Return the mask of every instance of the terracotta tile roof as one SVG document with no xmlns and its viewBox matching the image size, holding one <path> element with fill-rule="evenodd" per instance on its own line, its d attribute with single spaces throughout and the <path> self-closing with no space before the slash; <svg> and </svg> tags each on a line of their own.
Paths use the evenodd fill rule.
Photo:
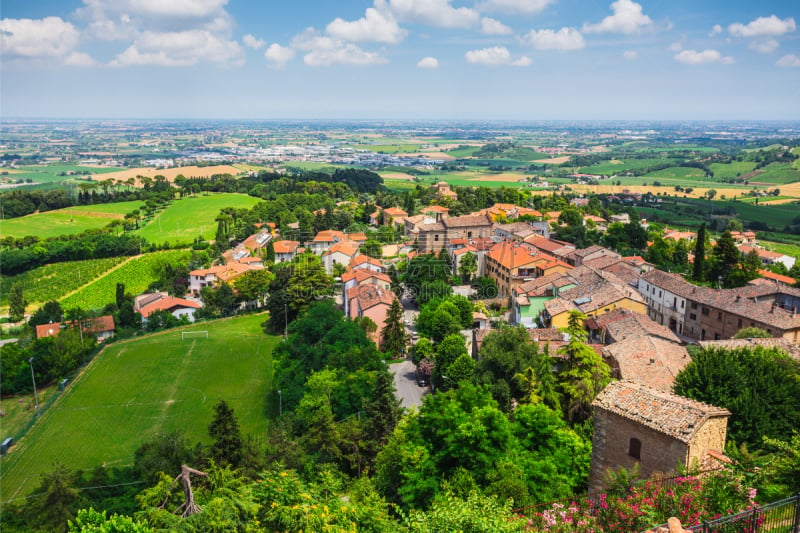
<svg viewBox="0 0 800 533">
<path fill-rule="evenodd" d="M 199 303 L 181 298 L 169 296 L 167 297 L 142 307 L 139 312 L 145 319 L 155 312 L 163 310 L 170 311 L 177 308 L 185 308 L 198 309 L 202 307 Z"/>
<path fill-rule="evenodd" d="M 795 359 L 800 361 L 800 345 L 792 343 L 789 339 L 781 337 L 779 338 L 753 338 L 705 341 L 699 341 L 699 345 L 705 349 L 716 348 L 732 349 L 739 348 L 750 348 L 756 346 L 762 346 L 768 348 L 777 348 L 785 352 Z"/>
<path fill-rule="evenodd" d="M 550 261 L 555 259 L 543 253 L 532 247 L 522 244 L 509 241 L 503 241 L 493 246 L 488 253 L 488 257 L 495 261 L 506 269 L 511 269 L 530 265 L 541 260 Z"/>
<path fill-rule="evenodd" d="M 636 336 L 655 336 L 676 343 L 681 343 L 681 339 L 670 329 L 656 322 L 647 316 L 626 309 L 618 308 L 593 318 L 588 321 L 599 329 L 604 329 L 610 337 L 617 341 Z"/>
<path fill-rule="evenodd" d="M 777 274 L 767 270 L 759 269 L 759 274 L 764 278 L 780 282 L 789 285 L 794 285 L 797 281 L 793 278 L 788 276 Z"/>
<path fill-rule="evenodd" d="M 697 238 L 697 234 L 695 232 L 691 232 L 671 231 L 672 232 L 665 233 L 663 238 L 677 241 L 682 240 L 694 240 Z"/>
<path fill-rule="evenodd" d="M 448 229 L 453 228 L 485 226 L 491 226 L 492 224 L 490 217 L 483 215 L 466 215 L 462 216 L 442 218 L 443 225 Z"/>
<path fill-rule="evenodd" d="M 787 255 L 760 248 L 755 248 L 745 245 L 741 245 L 737 247 L 740 252 L 745 255 L 751 253 L 749 252 L 755 251 L 760 258 L 771 260 L 775 260 L 786 256 Z"/>
<path fill-rule="evenodd" d="M 362 242 L 367 240 L 367 239 L 366 235 L 362 232 L 357 232 L 355 233 L 349 233 L 345 235 L 345 239 L 350 241 L 357 242 Z"/>
<path fill-rule="evenodd" d="M 431 205 L 433 206 L 428 206 L 421 209 L 421 212 L 425 213 L 426 212 L 445 213 L 449 213 L 449 208 L 446 208 L 441 206 L 435 205 Z"/>
<path fill-rule="evenodd" d="M 595 408 L 602 409 L 650 428 L 688 444 L 705 422 L 713 417 L 730 416 L 731 413 L 727 410 L 628 381 L 613 381 L 597 397 L 592 404 Z"/>
<path fill-rule="evenodd" d="M 323 255 L 330 255 L 334 253 L 340 253 L 350 257 L 357 255 L 358 249 L 358 245 L 355 243 L 347 241 L 341 241 L 333 244 Z"/>
<path fill-rule="evenodd" d="M 544 213 L 544 218 L 548 220 L 556 220 L 560 217 L 561 213 L 561 211 L 550 211 L 552 212 L 548 212 Z"/>
<path fill-rule="evenodd" d="M 687 350 L 679 344 L 656 336 L 641 335 L 631 336 L 603 348 L 603 356 L 607 358 L 614 357 L 621 378 L 645 385 L 666 392 L 671 392 L 676 376 L 691 360 Z"/>
<path fill-rule="evenodd" d="M 585 215 L 582 220 L 588 221 L 590 220 L 596 223 L 606 223 L 607 221 L 605 218 L 593 215 Z"/>
<path fill-rule="evenodd" d="M 452 251 L 453 255 L 459 256 L 469 252 L 469 253 L 473 253 L 473 254 L 478 252 L 478 249 L 471 245 L 467 245 L 460 248 L 459 249 Z"/>
<path fill-rule="evenodd" d="M 527 208 L 523 207 L 519 207 L 517 210 L 517 215 L 520 216 L 529 215 L 537 217 L 542 217 L 542 213 L 535 209 Z"/>
<path fill-rule="evenodd" d="M 568 257 L 578 257 L 582 258 L 596 253 L 600 253 L 607 256 L 612 257 L 620 258 L 620 260 L 622 256 L 602 246 L 598 245 L 592 245 L 588 247 L 583 249 L 576 249 L 569 254 Z"/>
<path fill-rule="evenodd" d="M 300 243 L 296 241 L 286 240 L 274 242 L 273 247 L 276 254 L 283 254 L 296 252 L 297 249 Z"/>
<path fill-rule="evenodd" d="M 350 260 L 349 268 L 353 269 L 362 264 L 367 264 L 378 267 L 383 268 L 383 264 L 378 259 L 368 256 L 364 254 L 359 254 L 354 257 Z"/>
<path fill-rule="evenodd" d="M 317 233 L 313 240 L 315 242 L 330 242 L 345 241 L 345 235 L 343 232 L 335 230 L 324 230 Z"/>
<path fill-rule="evenodd" d="M 523 283 L 513 289 L 515 294 L 523 294 L 532 297 L 544 296 L 555 288 L 559 289 L 565 286 L 579 283 L 571 276 L 569 272 L 564 273 L 560 273 L 549 274 Z"/>
<path fill-rule="evenodd" d="M 532 245 L 541 250 L 555 255 L 556 251 L 564 249 L 566 247 L 570 251 L 575 249 L 574 246 L 558 241 L 548 239 L 540 235 L 537 234 L 525 237 L 524 241 Z"/>
<path fill-rule="evenodd" d="M 384 208 L 383 210 L 385 214 L 394 217 L 402 216 L 406 216 L 409 214 L 402 209 L 395 207 Z"/>
<path fill-rule="evenodd" d="M 102 317 L 92 318 L 86 318 L 81 320 L 82 328 L 84 333 L 98 333 L 114 331 L 115 327 L 113 316 L 107 315 Z M 60 332 L 63 324 L 64 328 L 75 327 L 75 321 L 70 322 L 58 322 L 40 325 L 36 325 L 36 334 L 38 338 L 57 336 Z"/>
<path fill-rule="evenodd" d="M 245 264 L 253 264 L 262 263 L 263 259 L 259 257 L 245 257 L 241 259 L 240 258 L 239 262 Z"/>
<path fill-rule="evenodd" d="M 424 224 L 420 225 L 419 228 L 420 232 L 433 232 L 437 231 L 444 232 L 446 227 L 440 222 L 432 223 Z"/>
<path fill-rule="evenodd" d="M 391 279 L 387 274 L 380 272 L 376 272 L 369 269 L 352 269 L 342 274 L 341 279 L 345 283 L 355 279 L 358 284 L 360 284 L 369 279 L 374 279 L 383 281 L 387 283 L 391 283 Z"/>
<path fill-rule="evenodd" d="M 390 290 L 386 290 L 371 284 L 362 284 L 352 288 L 348 292 L 348 298 L 351 300 L 356 299 L 361 310 L 365 310 L 380 304 L 390 306 L 397 296 Z"/>
</svg>

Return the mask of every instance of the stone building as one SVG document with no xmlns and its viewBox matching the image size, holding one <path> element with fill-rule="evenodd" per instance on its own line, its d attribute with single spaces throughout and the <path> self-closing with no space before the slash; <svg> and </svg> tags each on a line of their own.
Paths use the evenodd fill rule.
<svg viewBox="0 0 800 533">
<path fill-rule="evenodd" d="M 647 477 L 657 472 L 672 473 L 678 465 L 689 466 L 702 463 L 708 454 L 721 453 L 725 444 L 728 418 L 731 413 L 727 410 L 627 381 L 614 381 L 601 392 L 593 403 L 595 414 L 592 458 L 590 476 L 590 492 L 603 490 L 603 475 L 608 469 L 631 468 L 638 463 L 640 477 Z"/>
</svg>

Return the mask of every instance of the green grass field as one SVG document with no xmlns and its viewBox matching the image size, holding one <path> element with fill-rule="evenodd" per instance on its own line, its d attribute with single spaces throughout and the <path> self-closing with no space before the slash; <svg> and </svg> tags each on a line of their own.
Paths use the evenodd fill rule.
<svg viewBox="0 0 800 533">
<path fill-rule="evenodd" d="M 119 168 L 108 167 L 104 168 L 86 167 L 82 167 L 77 165 L 61 164 L 51 164 L 47 165 L 39 165 L 21 166 L 16 169 L 22 171 L 21 172 L 8 175 L 16 179 L 31 179 L 36 183 L 58 182 L 88 175 L 92 175 L 95 181 L 102 180 L 102 174 L 119 171 Z M 70 172 L 74 174 L 61 176 L 60 174 Z"/>
<path fill-rule="evenodd" d="M 735 178 L 743 174 L 746 174 L 754 170 L 756 163 L 745 161 L 741 162 L 737 161 L 733 161 L 727 164 L 715 163 L 710 164 L 709 167 L 714 173 L 715 178 L 722 179 Z"/>
<path fill-rule="evenodd" d="M 215 220 L 221 209 L 226 207 L 241 208 L 251 208 L 258 203 L 260 199 L 241 194 L 222 193 L 205 196 L 189 197 L 174 201 L 172 205 L 157 215 L 145 226 L 135 232 L 149 241 L 158 244 L 165 242 L 189 244 L 201 234 L 206 239 L 213 239 L 215 235 L 217 224 Z"/>
<path fill-rule="evenodd" d="M 0 278 L 0 306 L 8 306 L 8 291 L 13 284 L 20 283 L 26 300 L 33 305 L 59 299 L 90 281 L 101 277 L 110 269 L 126 260 L 126 257 L 107 258 L 57 263 L 42 266 L 16 276 Z"/>
<path fill-rule="evenodd" d="M 151 283 L 155 281 L 154 266 L 157 262 L 164 261 L 174 263 L 187 261 L 191 252 L 185 250 L 169 250 L 167 251 L 155 252 L 132 258 L 116 269 L 96 279 L 76 292 L 60 301 L 61 305 L 66 309 L 77 307 L 88 310 L 99 309 L 110 303 L 115 301 L 116 287 L 117 282 L 125 284 L 126 292 L 136 295 L 145 291 Z"/>
<path fill-rule="evenodd" d="M 800 246 L 791 244 L 773 242 L 760 240 L 759 244 L 763 245 L 766 249 L 798 258 L 800 261 Z"/>
<path fill-rule="evenodd" d="M 669 164 L 675 160 L 659 158 L 648 158 L 646 159 L 634 159 L 609 161 L 585 167 L 580 168 L 579 172 L 583 173 L 594 174 L 613 175 L 621 173 L 626 171 L 649 167 L 664 164 Z"/>
<path fill-rule="evenodd" d="M 480 150 L 480 147 L 474 146 L 467 146 L 449 150 L 448 149 L 445 153 L 455 158 L 459 158 L 470 157 L 476 152 Z"/>
<path fill-rule="evenodd" d="M 701 169 L 690 167 L 684 167 L 681 166 L 677 167 L 672 167 L 665 169 L 648 173 L 645 177 L 658 178 L 687 179 L 691 179 L 703 181 L 706 176 L 704 171 Z"/>
<path fill-rule="evenodd" d="M 120 466 L 132 464 L 134 451 L 144 442 L 158 435 L 181 429 L 192 442 L 211 442 L 206 430 L 213 416 L 213 406 L 223 398 L 234 410 L 243 434 L 263 435 L 266 429 L 265 400 L 272 378 L 272 350 L 278 338 L 265 335 L 259 326 L 265 319 L 265 315 L 249 315 L 188 326 L 183 331 L 207 330 L 210 337 L 181 340 L 180 330 L 173 330 L 111 345 L 104 349 L 3 461 L 0 477 L 4 501 L 26 495 L 39 484 L 39 475 L 52 469 L 56 460 L 73 469 L 90 468 L 97 465 Z"/>
<path fill-rule="evenodd" d="M 368 150 L 372 152 L 381 153 L 411 153 L 418 152 L 421 145 L 417 144 L 405 144 L 399 143 L 397 144 L 389 144 L 371 145 L 373 144 L 358 145 L 353 148 L 357 149 Z"/>
<path fill-rule="evenodd" d="M 124 214 L 128 213 L 142 206 L 144 202 L 136 201 L 114 203 L 72 207 L 0 221 L 0 235 L 20 238 L 31 235 L 44 239 L 45 238 L 76 234 L 91 229 L 103 228 L 115 219 L 122 219 Z"/>
<path fill-rule="evenodd" d="M 772 163 L 762 169 L 766 172 L 751 178 L 751 182 L 767 183 L 779 185 L 792 183 L 800 181 L 800 171 L 788 164 L 780 163 Z"/>
</svg>

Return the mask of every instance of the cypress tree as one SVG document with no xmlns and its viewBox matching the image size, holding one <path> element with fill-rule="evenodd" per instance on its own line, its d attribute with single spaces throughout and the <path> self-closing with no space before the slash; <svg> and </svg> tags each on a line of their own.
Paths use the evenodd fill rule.
<svg viewBox="0 0 800 533">
<path fill-rule="evenodd" d="M 696 281 L 703 281 L 705 273 L 705 249 L 706 227 L 705 223 L 703 223 L 698 230 L 694 253 L 694 260 L 692 278 Z"/>
</svg>

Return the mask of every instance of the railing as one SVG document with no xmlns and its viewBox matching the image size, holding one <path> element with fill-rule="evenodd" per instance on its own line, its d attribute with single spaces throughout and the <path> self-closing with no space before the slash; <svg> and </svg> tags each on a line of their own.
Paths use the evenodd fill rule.
<svg viewBox="0 0 800 533">
<path fill-rule="evenodd" d="M 762 532 L 781 533 L 800 533 L 800 493 L 791 497 L 713 520 L 708 521 L 692 526 L 683 525 L 689 531 L 701 533 L 758 533 Z M 667 527 L 666 523 L 652 528 Z"/>
</svg>

